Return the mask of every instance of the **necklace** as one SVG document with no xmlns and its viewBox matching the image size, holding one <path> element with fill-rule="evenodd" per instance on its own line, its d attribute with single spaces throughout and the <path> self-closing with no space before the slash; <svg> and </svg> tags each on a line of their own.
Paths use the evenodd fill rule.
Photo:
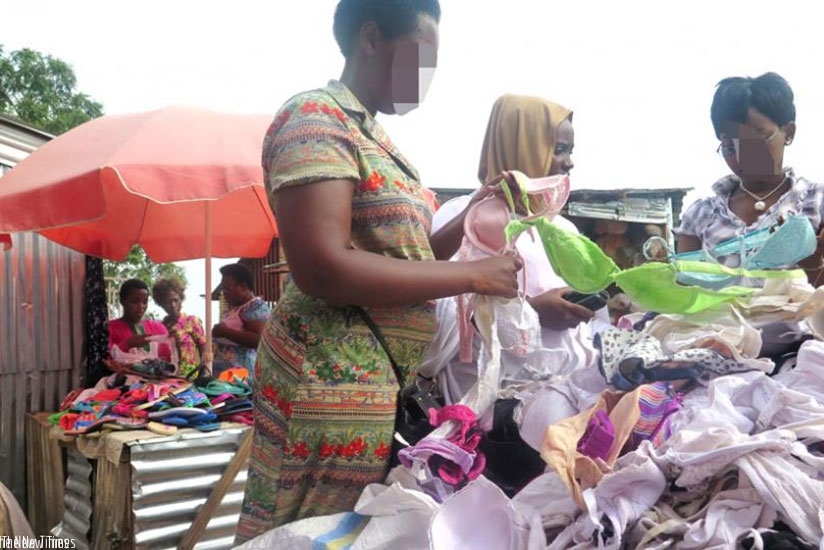
<svg viewBox="0 0 824 550">
<path fill-rule="evenodd" d="M 739 181 L 739 188 L 743 191 L 753 199 L 755 200 L 754 209 L 758 212 L 762 212 L 766 210 L 766 205 L 764 201 L 773 195 L 783 186 L 785 179 L 782 179 L 780 183 L 773 189 L 765 195 L 760 197 L 752 192 L 744 186 L 743 182 Z"/>
</svg>

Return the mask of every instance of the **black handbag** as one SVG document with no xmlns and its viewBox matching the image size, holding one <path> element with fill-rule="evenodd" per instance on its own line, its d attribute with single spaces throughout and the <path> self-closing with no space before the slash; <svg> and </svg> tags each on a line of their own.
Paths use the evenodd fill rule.
<svg viewBox="0 0 824 550">
<path fill-rule="evenodd" d="M 369 328 L 388 357 L 399 386 L 396 409 L 395 430 L 409 445 L 413 445 L 431 432 L 434 428 L 429 421 L 429 410 L 433 408 L 439 410 L 444 404 L 443 398 L 437 394 L 435 381 L 431 378 L 418 374 L 414 383 L 404 386 L 403 371 L 393 357 L 387 343 L 378 327 L 363 308 L 355 307 L 355 310 Z M 398 465 L 397 452 L 405 446 L 393 437 L 390 465 Z"/>
</svg>

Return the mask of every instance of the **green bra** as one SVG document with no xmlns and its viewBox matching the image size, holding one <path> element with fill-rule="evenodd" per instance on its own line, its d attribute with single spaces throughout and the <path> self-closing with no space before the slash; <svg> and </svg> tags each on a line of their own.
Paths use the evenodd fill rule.
<svg viewBox="0 0 824 550">
<path fill-rule="evenodd" d="M 594 242 L 585 236 L 568 232 L 556 226 L 547 217 L 537 217 L 510 221 L 505 230 L 506 240 L 510 242 L 521 233 L 533 227 L 538 232 L 549 260 L 557 274 L 574 290 L 587 294 L 599 292 L 614 283 L 643 308 L 660 313 L 696 313 L 754 293 L 758 289 L 732 286 L 718 290 L 679 284 L 677 280 L 678 273 L 701 273 L 756 278 L 806 278 L 804 270 L 751 270 L 725 267 L 719 264 L 696 261 L 676 261 L 671 263 L 651 262 L 622 271 Z M 510 207 L 514 210 L 514 203 L 507 185 L 501 185 Z M 521 174 L 514 173 L 520 185 L 525 177 Z"/>
</svg>

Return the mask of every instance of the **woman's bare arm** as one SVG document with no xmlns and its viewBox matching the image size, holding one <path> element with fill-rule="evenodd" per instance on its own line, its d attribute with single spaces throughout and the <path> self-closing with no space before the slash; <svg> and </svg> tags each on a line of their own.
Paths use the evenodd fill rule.
<svg viewBox="0 0 824 550">
<path fill-rule="evenodd" d="M 433 299 L 470 292 L 511 297 L 517 296 L 517 271 L 521 268 L 520 260 L 510 257 L 501 257 L 473 262 L 413 261 L 392 258 L 351 248 L 351 204 L 354 184 L 348 180 L 330 180 L 316 183 L 285 188 L 276 192 L 274 208 L 281 239 L 295 283 L 304 292 L 334 305 L 393 306 L 414 304 Z"/>
</svg>

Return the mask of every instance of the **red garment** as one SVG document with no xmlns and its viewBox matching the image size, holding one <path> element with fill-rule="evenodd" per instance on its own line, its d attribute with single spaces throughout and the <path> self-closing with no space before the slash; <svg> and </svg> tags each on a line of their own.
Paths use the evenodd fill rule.
<svg viewBox="0 0 824 550">
<path fill-rule="evenodd" d="M 109 338 L 109 349 L 116 345 L 120 350 L 125 352 L 129 351 L 124 345 L 134 334 L 130 326 L 126 322 L 121 319 L 115 319 L 108 322 Z M 145 335 L 168 335 L 167 329 L 161 322 L 149 319 L 142 319 L 141 324 Z M 158 352 L 159 358 L 167 361 L 171 361 L 171 350 L 167 344 L 161 344 L 158 348 Z"/>
</svg>

